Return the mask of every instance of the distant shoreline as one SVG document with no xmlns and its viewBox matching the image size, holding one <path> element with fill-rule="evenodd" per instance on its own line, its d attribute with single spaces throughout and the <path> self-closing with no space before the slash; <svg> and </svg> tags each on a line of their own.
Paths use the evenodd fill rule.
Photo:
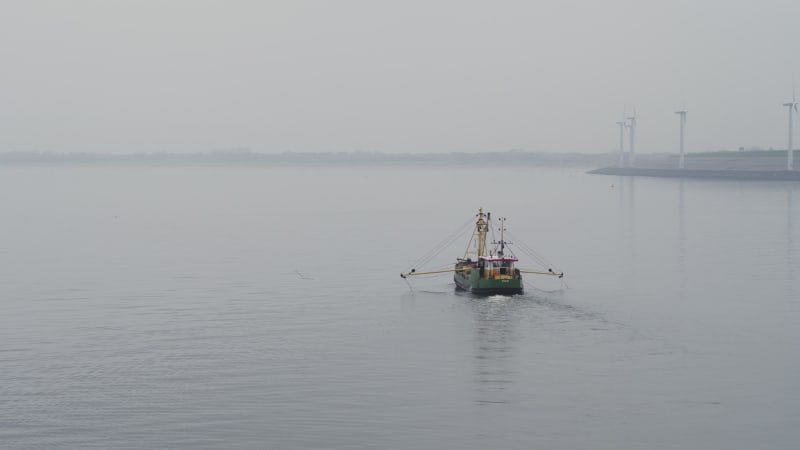
<svg viewBox="0 0 800 450">
<path fill-rule="evenodd" d="M 465 152 L 443 153 L 387 153 L 362 151 L 340 152 L 301 152 L 261 153 L 243 149 L 232 149 L 206 152 L 184 153 L 170 153 L 166 152 L 115 154 L 76 152 L 69 153 L 47 152 L 0 152 L 0 166 L 163 166 L 208 167 L 217 166 L 240 167 L 334 167 L 430 166 L 435 167 L 449 166 L 520 167 L 564 167 L 585 169 L 601 167 L 587 172 L 595 174 L 638 176 L 687 177 L 743 179 L 796 179 L 792 173 L 785 170 L 786 151 L 706 152 L 686 154 L 686 169 L 677 169 L 677 154 L 637 154 L 636 168 L 618 167 L 619 153 L 565 153 L 535 152 L 520 150 L 469 153 Z M 798 152 L 798 166 L 800 166 L 800 152 Z"/>
<path fill-rule="evenodd" d="M 129 165 L 234 165 L 257 166 L 289 166 L 322 165 L 328 166 L 357 165 L 468 165 L 477 164 L 503 166 L 516 165 L 561 166 L 584 166 L 589 167 L 609 163 L 615 159 L 611 154 L 548 153 L 517 151 L 469 153 L 400 153 L 356 152 L 318 153 L 290 152 L 271 154 L 234 150 L 232 151 L 216 151 L 201 153 L 147 153 L 119 154 L 32 152 L 12 152 L 0 153 L 0 165 Z"/>
</svg>

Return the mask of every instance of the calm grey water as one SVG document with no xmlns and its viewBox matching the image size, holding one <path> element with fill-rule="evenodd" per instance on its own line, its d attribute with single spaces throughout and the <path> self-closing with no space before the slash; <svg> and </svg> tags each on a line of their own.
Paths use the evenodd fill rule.
<svg viewBox="0 0 800 450">
<path fill-rule="evenodd" d="M 91 167 L 0 167 L 0 448 L 316 448 L 783 449 L 797 449 L 800 426 L 800 186 L 784 183 L 625 178 L 586 175 L 578 169 L 438 167 L 360 168 Z M 533 279 L 524 296 L 481 298 L 455 293 L 450 276 L 415 281 L 413 292 L 397 275 L 482 207 L 508 218 L 507 227 L 567 273 L 565 289 L 557 281 Z M 449 263 L 464 250 L 460 242 L 435 263 Z"/>
</svg>

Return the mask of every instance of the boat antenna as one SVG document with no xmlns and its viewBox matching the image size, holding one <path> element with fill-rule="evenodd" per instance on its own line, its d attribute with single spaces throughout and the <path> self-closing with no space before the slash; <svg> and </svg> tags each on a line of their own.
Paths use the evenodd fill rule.
<svg viewBox="0 0 800 450">
<path fill-rule="evenodd" d="M 500 249 L 498 254 L 502 257 L 504 254 L 505 241 L 504 240 L 504 234 L 505 228 L 504 223 L 506 219 L 506 218 L 502 217 L 499 219 L 500 223 L 500 229 L 499 227 L 500 235 Z"/>
</svg>

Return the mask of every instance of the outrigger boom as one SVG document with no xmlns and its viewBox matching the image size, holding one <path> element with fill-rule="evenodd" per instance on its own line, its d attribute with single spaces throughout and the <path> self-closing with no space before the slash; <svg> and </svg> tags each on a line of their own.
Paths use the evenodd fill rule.
<svg viewBox="0 0 800 450">
<path fill-rule="evenodd" d="M 464 268 L 466 269 L 448 269 L 429 271 L 422 272 L 418 272 L 414 269 L 407 273 L 400 273 L 401 278 L 405 278 L 410 276 L 435 274 L 452 272 L 459 271 L 466 271 L 471 269 Z"/>
<path fill-rule="evenodd" d="M 470 268 L 455 268 L 453 269 L 446 269 L 430 271 L 418 272 L 414 269 L 409 272 L 400 274 L 401 278 L 406 278 L 411 276 L 436 274 L 461 271 L 466 273 L 472 269 Z M 563 272 L 555 272 L 551 270 L 546 272 L 542 271 L 534 271 L 522 269 L 518 269 L 520 273 L 532 274 L 541 275 L 558 276 L 559 278 L 563 278 L 564 274 Z"/>
<path fill-rule="evenodd" d="M 521 273 L 533 274 L 542 275 L 558 276 L 558 278 L 563 278 L 564 274 L 563 272 L 554 272 L 550 268 L 548 272 L 537 271 L 533 271 L 521 269 L 519 269 Z"/>
</svg>

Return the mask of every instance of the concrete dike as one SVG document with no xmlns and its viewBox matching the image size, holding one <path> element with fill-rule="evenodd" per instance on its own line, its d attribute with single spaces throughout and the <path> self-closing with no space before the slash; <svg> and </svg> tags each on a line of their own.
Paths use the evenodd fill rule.
<svg viewBox="0 0 800 450">
<path fill-rule="evenodd" d="M 607 175 L 687 178 L 723 179 L 734 180 L 767 180 L 800 181 L 800 158 L 796 158 L 795 169 L 791 171 L 787 170 L 787 156 L 786 151 L 776 150 L 772 151 L 724 152 L 691 153 L 686 155 L 685 168 L 678 168 L 678 155 L 641 155 L 637 160 L 637 167 L 630 167 L 610 166 L 592 170 L 586 173 Z"/>
<path fill-rule="evenodd" d="M 610 167 L 605 167 L 588 171 L 589 174 L 629 176 L 666 177 L 681 178 L 705 178 L 739 180 L 769 180 L 792 181 L 800 181 L 800 171 L 776 170 L 741 170 L 719 169 L 704 169 L 650 168 Z"/>
</svg>

